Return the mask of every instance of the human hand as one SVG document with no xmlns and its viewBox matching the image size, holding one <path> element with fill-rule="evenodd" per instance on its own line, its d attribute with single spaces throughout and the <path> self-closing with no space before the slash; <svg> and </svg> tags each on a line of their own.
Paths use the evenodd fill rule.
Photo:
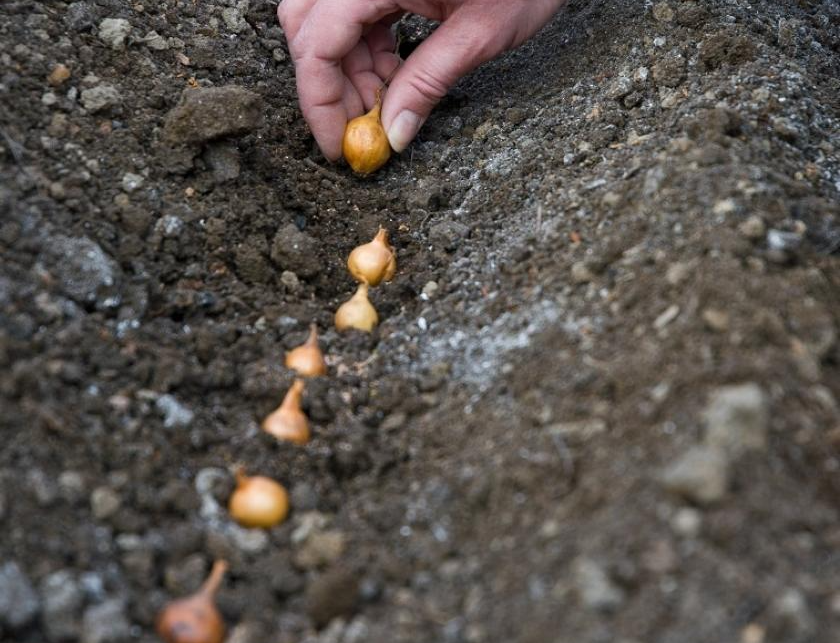
<svg viewBox="0 0 840 643">
<path fill-rule="evenodd" d="M 392 148 L 398 152 L 404 150 L 413 139 L 433 108 L 460 77 L 503 52 L 522 44 L 548 22 L 566 0 L 282 0 L 278 8 L 278 17 L 284 30 L 295 67 L 301 109 L 322 152 L 332 161 L 341 157 L 341 144 L 346 122 L 373 107 L 377 90 L 399 65 L 391 25 L 405 13 L 411 12 L 442 23 L 437 30 L 416 49 L 395 73 L 383 100 L 382 121 Z"/>
</svg>

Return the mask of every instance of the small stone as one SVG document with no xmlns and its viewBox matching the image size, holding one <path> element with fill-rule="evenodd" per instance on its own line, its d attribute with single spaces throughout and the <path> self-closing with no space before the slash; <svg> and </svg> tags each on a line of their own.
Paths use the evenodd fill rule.
<svg viewBox="0 0 840 643">
<path fill-rule="evenodd" d="M 185 226 L 183 219 L 174 215 L 163 215 L 155 224 L 154 229 L 155 233 L 165 238 L 173 239 L 179 237 L 183 231 Z"/>
<path fill-rule="evenodd" d="M 78 1 L 70 4 L 67 8 L 64 20 L 66 25 L 73 31 L 81 32 L 91 30 L 95 24 L 96 16 L 93 2 Z"/>
<path fill-rule="evenodd" d="M 770 250 L 782 252 L 791 252 L 797 250 L 803 239 L 802 233 L 794 232 L 782 231 L 774 229 L 770 229 L 767 233 L 766 237 L 767 245 Z"/>
<path fill-rule="evenodd" d="M 166 394 L 158 397 L 155 404 L 158 411 L 164 415 L 164 428 L 184 428 L 188 427 L 192 424 L 194 417 L 194 413 L 187 407 L 181 403 L 172 395 Z"/>
<path fill-rule="evenodd" d="M 510 107 L 505 112 L 505 117 L 508 123 L 515 125 L 521 124 L 525 120 L 527 116 L 526 110 L 520 107 Z"/>
<path fill-rule="evenodd" d="M 718 309 L 708 308 L 702 311 L 702 320 L 707 328 L 716 332 L 722 333 L 727 331 L 729 327 L 729 314 L 726 312 Z"/>
<path fill-rule="evenodd" d="M 769 418 L 769 401 L 761 388 L 753 382 L 740 385 L 722 387 L 713 391 L 703 413 L 703 418 L 706 425 L 705 441 L 708 445 L 723 449 L 730 458 L 734 457 L 747 450 L 762 450 L 766 449 Z"/>
<path fill-rule="evenodd" d="M 91 606 L 84 613 L 82 629 L 81 643 L 127 643 L 131 638 L 131 626 L 125 614 L 125 607 L 123 601 L 118 599 L 110 599 L 98 605 Z"/>
<path fill-rule="evenodd" d="M 437 282 L 433 281 L 430 281 L 425 284 L 421 293 L 421 298 L 427 301 L 433 299 L 439 290 L 439 286 Z"/>
<path fill-rule="evenodd" d="M 667 2 L 660 2 L 655 4 L 652 12 L 655 19 L 660 22 L 671 23 L 674 19 L 675 15 L 674 11 Z"/>
<path fill-rule="evenodd" d="M 696 509 L 689 507 L 684 507 L 677 510 L 671 520 L 671 526 L 675 533 L 686 538 L 695 538 L 699 535 L 702 524 L 702 513 Z"/>
<path fill-rule="evenodd" d="M 43 601 L 43 613 L 42 618 L 48 639 L 52 641 L 60 641 L 78 638 L 81 627 L 80 613 L 84 603 L 84 591 L 74 574 L 71 570 L 60 570 L 49 575 L 41 582 L 40 591 Z"/>
<path fill-rule="evenodd" d="M 596 561 L 587 557 L 580 557 L 573 562 L 574 580 L 578 595 L 583 605 L 590 609 L 607 612 L 615 610 L 625 601 L 624 591 L 614 583 L 600 564 Z"/>
<path fill-rule="evenodd" d="M 300 287 L 300 282 L 298 276 L 293 272 L 288 270 L 284 270 L 281 274 L 280 279 L 281 284 L 285 287 L 291 292 L 296 292 Z"/>
<path fill-rule="evenodd" d="M 142 175 L 131 173 L 126 173 L 122 179 L 121 184 L 124 191 L 130 193 L 135 191 L 141 187 L 144 182 L 144 178 Z"/>
<path fill-rule="evenodd" d="M 236 625 L 230 632 L 226 639 L 226 643 L 265 643 L 266 640 L 269 640 L 259 623 L 250 621 L 244 621 Z"/>
<path fill-rule="evenodd" d="M 319 244 L 313 237 L 300 231 L 294 224 L 287 224 L 277 232 L 272 242 L 270 254 L 271 260 L 282 269 L 291 271 L 305 278 L 315 276 L 321 271 L 322 263 L 318 253 Z"/>
<path fill-rule="evenodd" d="M 34 619 L 40 610 L 40 604 L 39 599 L 28 578 L 16 562 L 8 562 L 0 566 L 0 625 L 13 631 L 20 630 Z"/>
<path fill-rule="evenodd" d="M 103 486 L 95 488 L 91 495 L 91 508 L 93 516 L 96 520 L 104 520 L 114 515 L 120 508 L 122 504 L 122 499 L 115 491 L 108 487 Z"/>
<path fill-rule="evenodd" d="M 234 33 L 240 33 L 248 28 L 248 23 L 244 20 L 242 8 L 241 6 L 236 6 L 232 7 L 227 7 L 222 10 L 222 18 L 228 30 Z"/>
<path fill-rule="evenodd" d="M 315 578 L 308 586 L 306 592 L 306 608 L 309 616 L 318 628 L 325 627 L 333 618 L 350 616 L 355 610 L 359 601 L 359 581 L 355 574 L 347 570 L 339 569 L 333 569 Z"/>
<path fill-rule="evenodd" d="M 785 640 L 800 639 L 813 633 L 816 627 L 816 621 L 801 590 L 792 587 L 787 589 L 772 602 L 769 608 L 769 617 L 772 629 L 784 635 Z"/>
<path fill-rule="evenodd" d="M 345 543 L 345 536 L 341 531 L 321 531 L 313 533 L 306 539 L 295 554 L 294 559 L 295 565 L 302 569 L 311 569 L 323 567 L 337 560 L 344 553 Z"/>
<path fill-rule="evenodd" d="M 164 128 L 164 136 L 170 143 L 178 145 L 203 143 L 220 137 L 244 135 L 258 128 L 262 123 L 264 110 L 261 96 L 242 87 L 231 85 L 230 86 L 206 88 L 189 88 L 184 91 L 178 105 L 167 115 Z"/>
<path fill-rule="evenodd" d="M 680 315 L 680 306 L 673 304 L 660 314 L 653 322 L 653 327 L 657 330 L 663 329 Z"/>
<path fill-rule="evenodd" d="M 729 479 L 727 459 L 720 449 L 707 446 L 694 446 L 687 451 L 672 464 L 666 468 L 661 477 L 661 481 L 667 490 L 685 497 L 692 501 L 705 505 L 720 501 L 726 494 Z"/>
<path fill-rule="evenodd" d="M 694 268 L 693 264 L 686 262 L 675 262 L 668 267 L 665 276 L 667 282 L 673 286 L 677 286 L 684 282 L 691 274 Z"/>
<path fill-rule="evenodd" d="M 738 227 L 739 232 L 746 238 L 752 240 L 759 240 L 765 237 L 766 231 L 766 226 L 762 218 L 758 216 L 752 216 L 741 223 Z"/>
<path fill-rule="evenodd" d="M 652 66 L 652 75 L 657 84 L 664 87 L 675 88 L 679 86 L 685 77 L 686 73 L 686 60 L 679 51 L 674 51 L 667 54 Z"/>
<path fill-rule="evenodd" d="M 580 261 L 574 263 L 571 268 L 571 277 L 574 284 L 581 284 L 588 283 L 596 279 L 595 274 L 591 271 L 586 262 Z"/>
<path fill-rule="evenodd" d="M 106 18 L 99 23 L 99 38 L 113 49 L 118 50 L 124 49 L 125 41 L 131 29 L 131 25 L 126 19 L 118 19 Z"/>
<path fill-rule="evenodd" d="M 634 86 L 633 81 L 630 77 L 622 75 L 615 79 L 611 84 L 607 90 L 607 97 L 614 100 L 621 100 L 632 92 Z"/>
<path fill-rule="evenodd" d="M 81 100 L 82 104 L 87 111 L 93 114 L 104 110 L 118 104 L 122 101 L 122 97 L 120 93 L 117 89 L 110 85 L 103 84 L 87 89 L 81 91 Z"/>
<path fill-rule="evenodd" d="M 156 51 L 163 51 L 169 49 L 169 42 L 155 31 L 149 31 L 143 39 L 143 41 L 146 45 L 149 48 Z"/>
<path fill-rule="evenodd" d="M 61 85 L 71 77 L 71 72 L 69 68 L 62 64 L 57 64 L 48 75 L 47 80 L 50 85 L 57 87 Z"/>
</svg>

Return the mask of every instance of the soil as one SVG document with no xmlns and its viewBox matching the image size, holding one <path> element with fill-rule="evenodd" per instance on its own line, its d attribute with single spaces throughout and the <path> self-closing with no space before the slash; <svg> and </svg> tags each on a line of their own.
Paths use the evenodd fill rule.
<svg viewBox="0 0 840 643">
<path fill-rule="evenodd" d="M 833 0 L 573 1 L 536 39 L 468 76 L 439 106 L 414 145 L 372 178 L 362 180 L 319 156 L 296 105 L 293 70 L 271 1 L 4 1 L 0 7 L 0 521 L 0 639 L 7 641 L 154 641 L 154 617 L 166 602 L 196 589 L 217 557 L 231 565 L 218 601 L 235 643 L 348 642 L 829 642 L 840 628 L 840 349 L 836 340 L 840 300 L 840 6 Z M 332 313 L 354 288 L 344 264 L 350 249 L 371 238 L 380 224 L 389 228 L 400 266 L 394 282 L 371 291 L 382 322 L 371 335 L 332 331 Z M 278 443 L 258 429 L 293 380 L 283 365 L 284 351 L 302 342 L 313 319 L 320 326 L 331 373 L 308 383 L 304 400 L 315 438 L 305 448 Z M 281 481 L 291 492 L 291 518 L 267 532 L 236 529 L 224 511 L 236 465 Z M 721 447 L 712 428 L 731 384 L 742 401 Z M 430 27 L 413 19 L 404 24 L 406 52 Z"/>
</svg>

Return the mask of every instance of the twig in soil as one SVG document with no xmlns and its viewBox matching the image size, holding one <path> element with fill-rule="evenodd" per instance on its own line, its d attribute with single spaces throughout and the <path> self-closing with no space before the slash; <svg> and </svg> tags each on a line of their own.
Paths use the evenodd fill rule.
<svg viewBox="0 0 840 643">
<path fill-rule="evenodd" d="M 347 180 L 343 177 L 321 166 L 311 159 L 309 158 L 305 158 L 304 161 L 305 164 L 314 169 L 326 177 L 335 182 L 339 183 L 343 183 Z"/>
</svg>

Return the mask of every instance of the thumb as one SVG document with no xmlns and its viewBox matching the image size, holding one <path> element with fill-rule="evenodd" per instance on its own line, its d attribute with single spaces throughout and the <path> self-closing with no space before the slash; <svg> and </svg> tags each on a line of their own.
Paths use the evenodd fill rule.
<svg viewBox="0 0 840 643">
<path fill-rule="evenodd" d="M 382 112 L 382 121 L 392 148 L 398 152 L 403 151 L 414 138 L 434 107 L 461 77 L 501 51 L 497 40 L 476 27 L 481 23 L 471 20 L 465 12 L 456 12 L 414 51 L 396 73 L 384 97 Z"/>
</svg>

